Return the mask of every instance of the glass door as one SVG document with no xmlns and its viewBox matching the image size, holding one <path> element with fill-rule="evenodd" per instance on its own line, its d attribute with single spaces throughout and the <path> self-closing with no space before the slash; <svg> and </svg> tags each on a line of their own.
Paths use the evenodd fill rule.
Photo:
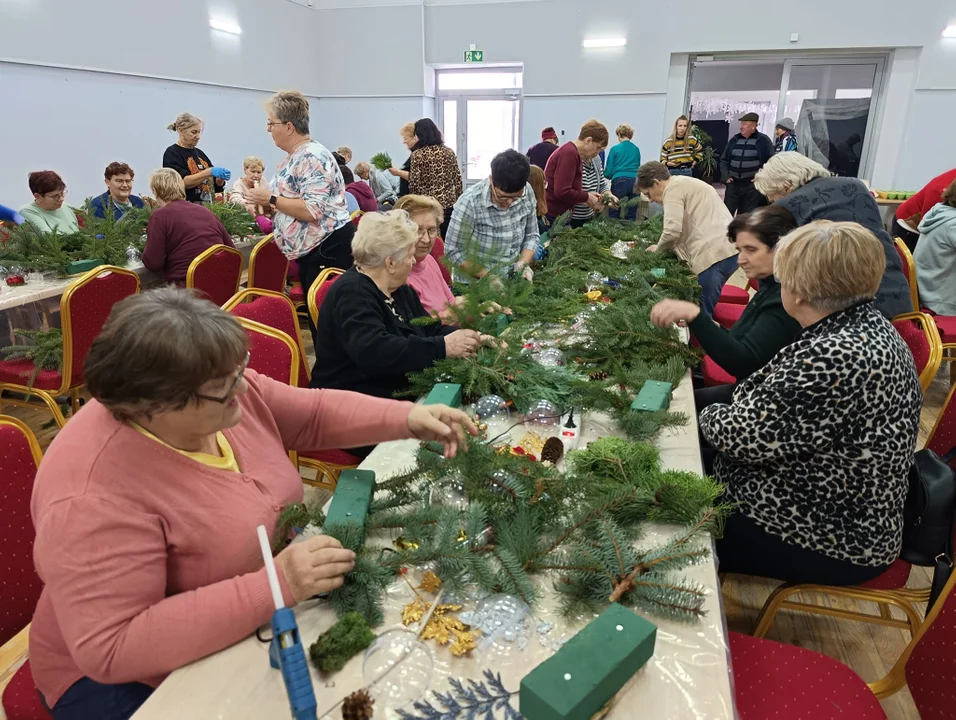
<svg viewBox="0 0 956 720">
<path fill-rule="evenodd" d="M 519 102 L 515 99 L 467 99 L 466 104 L 466 117 L 465 148 L 466 168 L 463 178 L 466 184 L 472 184 L 489 177 L 491 160 L 499 153 L 507 149 L 517 149 L 519 142 Z"/>
<path fill-rule="evenodd" d="M 799 151 L 841 176 L 858 177 L 866 171 L 883 72 L 883 58 L 858 58 L 848 58 L 787 60 L 784 69 L 777 119 L 789 117 L 795 121 Z"/>
</svg>

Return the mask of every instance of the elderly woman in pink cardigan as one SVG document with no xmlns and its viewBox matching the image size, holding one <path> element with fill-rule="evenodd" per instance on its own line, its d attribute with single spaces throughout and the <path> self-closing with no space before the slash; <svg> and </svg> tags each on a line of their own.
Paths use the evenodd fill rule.
<svg viewBox="0 0 956 720">
<path fill-rule="evenodd" d="M 422 406 L 340 391 L 299 389 L 279 383 L 246 368 L 249 359 L 246 333 L 232 316 L 185 290 L 160 289 L 119 302 L 88 354 L 84 373 L 93 398 L 54 439 L 37 475 L 32 501 L 36 568 L 45 585 L 30 630 L 30 656 L 34 680 L 55 720 L 129 718 L 169 672 L 241 640 L 270 619 L 273 607 L 255 530 L 260 523 L 272 529 L 283 505 L 303 500 L 302 482 L 286 452 L 367 445 L 402 438 L 442 441 L 449 457 L 475 428 L 462 412 L 442 406 Z M 330 537 L 320 536 L 284 548 L 275 559 L 285 601 L 289 606 L 341 586 L 355 555 Z"/>
</svg>

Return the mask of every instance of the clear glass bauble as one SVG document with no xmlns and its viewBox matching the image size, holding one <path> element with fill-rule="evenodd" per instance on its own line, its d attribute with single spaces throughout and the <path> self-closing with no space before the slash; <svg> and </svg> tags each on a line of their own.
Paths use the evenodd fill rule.
<svg viewBox="0 0 956 720">
<path fill-rule="evenodd" d="M 460 473 L 456 471 L 432 484 L 429 495 L 429 501 L 431 505 L 437 505 L 454 507 L 458 509 L 464 509 L 469 505 L 464 486 L 464 480 Z"/>
<path fill-rule="evenodd" d="M 548 400 L 543 399 L 535 402 L 530 406 L 525 416 L 525 421 L 526 425 L 547 429 L 555 428 L 559 425 L 562 413 L 560 408 L 552 402 Z"/>
<path fill-rule="evenodd" d="M 535 357 L 538 363 L 546 367 L 559 367 L 566 365 L 566 359 L 563 351 L 556 347 L 549 347 L 541 350 Z"/>
<path fill-rule="evenodd" d="M 506 401 L 501 396 L 492 394 L 481 397 L 475 403 L 473 407 L 473 412 L 477 420 L 485 423 L 502 422 L 507 422 L 510 418 L 510 410 Z"/>
<path fill-rule="evenodd" d="M 363 680 L 374 700 L 376 710 L 399 709 L 410 705 L 415 701 L 423 697 L 429 688 L 434 662 L 430 649 L 417 639 L 417 633 L 403 628 L 398 628 L 382 632 L 366 651 L 363 663 Z"/>
</svg>

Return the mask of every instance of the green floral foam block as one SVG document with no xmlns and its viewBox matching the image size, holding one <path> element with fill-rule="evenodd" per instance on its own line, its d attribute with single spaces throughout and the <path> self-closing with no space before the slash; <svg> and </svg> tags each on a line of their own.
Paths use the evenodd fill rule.
<svg viewBox="0 0 956 720">
<path fill-rule="evenodd" d="M 375 472 L 367 470 L 352 469 L 341 471 L 326 518 L 326 525 L 357 525 L 364 528 L 375 485 Z"/>
<path fill-rule="evenodd" d="M 442 383 L 435 384 L 423 402 L 424 405 L 443 404 L 455 408 L 460 408 L 462 399 L 462 388 L 460 384 Z"/>
<path fill-rule="evenodd" d="M 638 411 L 651 412 L 669 409 L 671 396 L 673 387 L 671 383 L 651 380 L 647 380 L 644 384 L 631 406 L 631 411 Z"/>
</svg>

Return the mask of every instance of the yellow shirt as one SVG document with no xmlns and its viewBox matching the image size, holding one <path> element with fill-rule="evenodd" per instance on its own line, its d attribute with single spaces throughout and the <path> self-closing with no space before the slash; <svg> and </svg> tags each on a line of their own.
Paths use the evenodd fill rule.
<svg viewBox="0 0 956 720">
<path fill-rule="evenodd" d="M 228 441 L 222 432 L 217 432 L 216 437 L 221 456 L 216 456 L 208 453 L 184 451 L 173 447 L 156 436 L 147 429 L 136 423 L 129 422 L 132 427 L 144 435 L 202 464 L 218 469 L 238 473 L 240 470 L 233 451 Z"/>
</svg>

